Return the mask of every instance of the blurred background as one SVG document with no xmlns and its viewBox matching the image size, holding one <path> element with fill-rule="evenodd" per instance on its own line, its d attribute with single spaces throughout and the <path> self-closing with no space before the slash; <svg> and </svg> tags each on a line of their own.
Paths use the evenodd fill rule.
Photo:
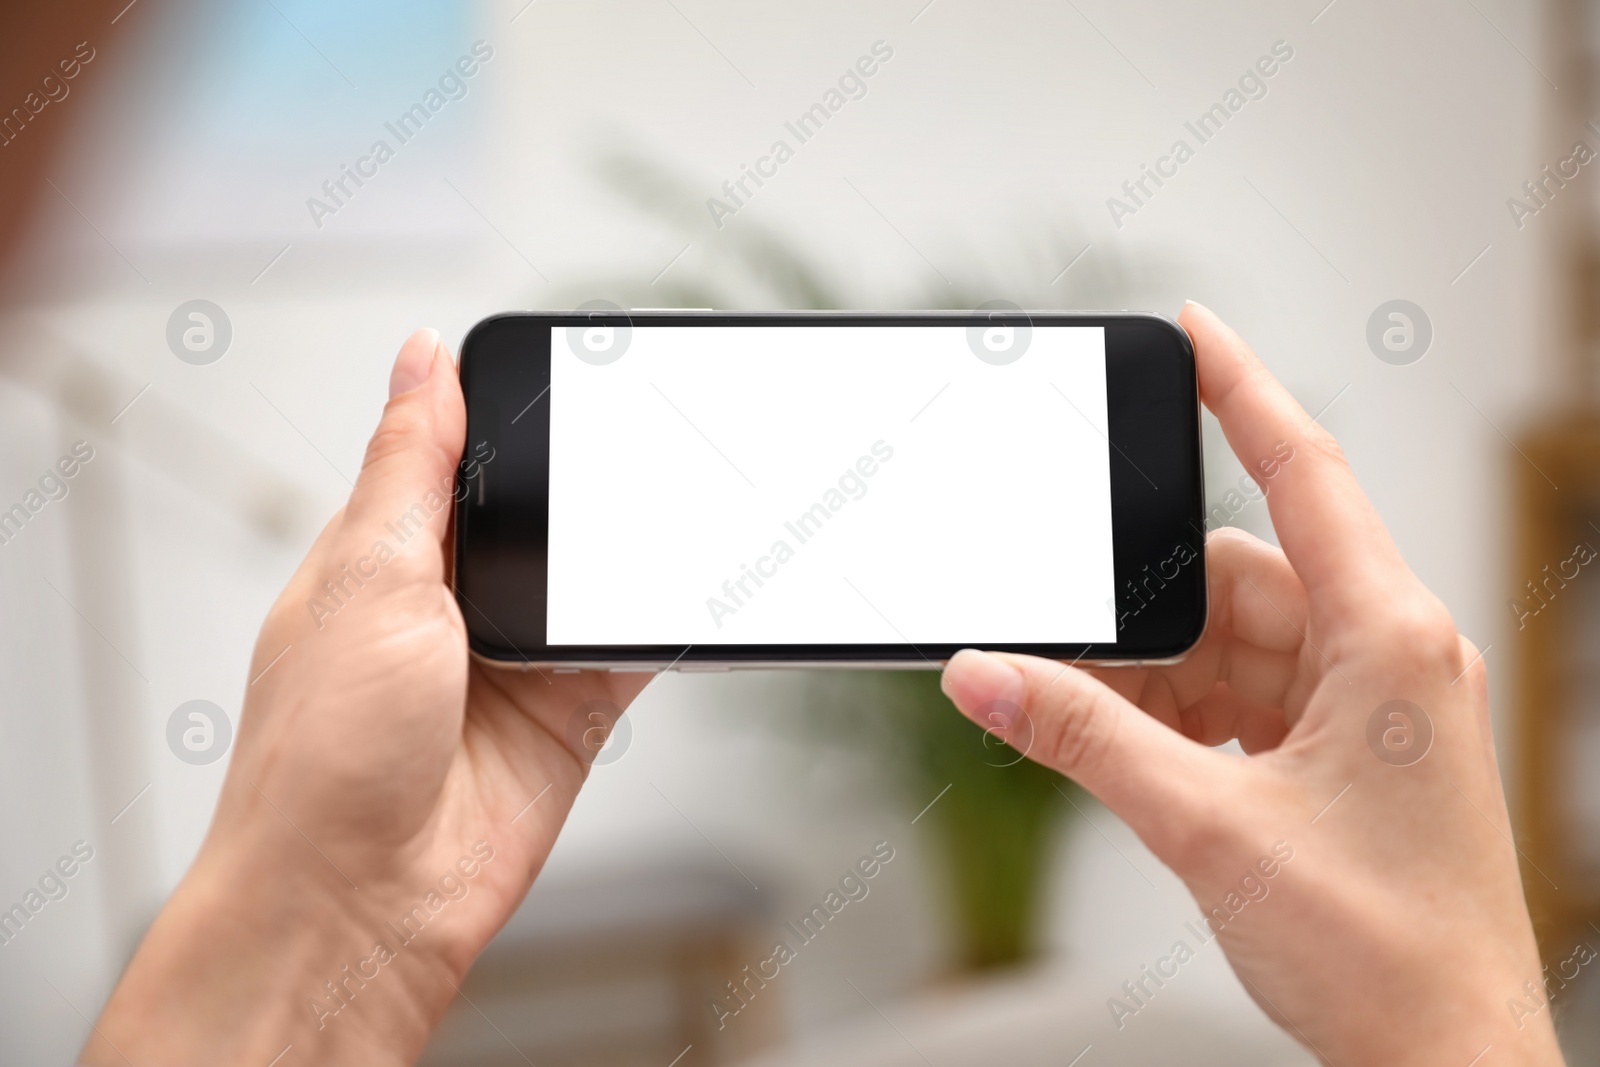
<svg viewBox="0 0 1600 1067">
<path fill-rule="evenodd" d="M 1243 0 L 1239 2 L 886 0 L 778 5 L 709 0 L 483 0 L 479 3 L 97 0 L 0 15 L 0 813 L 0 909 L 24 901 L 59 857 L 93 850 L 79 873 L 0 943 L 0 1037 L 7 1062 L 68 1063 L 142 932 L 199 847 L 222 778 L 258 622 L 357 471 L 397 346 L 415 325 L 434 324 L 452 346 L 485 314 L 609 299 L 623 306 L 966 308 L 997 298 L 1027 307 L 1177 310 L 1189 296 L 1217 309 L 1338 437 L 1405 554 L 1485 655 L 1529 900 L 1552 975 L 1600 934 L 1600 579 L 1573 557 L 1600 542 L 1600 423 L 1593 418 L 1600 334 L 1599 123 L 1600 6 L 1589 0 Z M 750 674 L 659 677 L 602 755 L 539 885 L 473 974 L 426 1062 L 470 1065 L 549 1064 L 1313 1064 L 1247 998 L 1214 944 L 1198 947 L 1199 908 L 1119 821 L 1057 776 L 1029 767 L 962 724 L 929 677 Z M 893 858 L 771 982 L 745 983 L 774 943 L 875 849 Z M 1548 984 L 1572 1062 L 1600 1063 L 1600 982 L 1590 970 Z M 1242 472 L 1208 421 L 1206 462 L 1213 521 L 1272 537 L 1265 505 L 1239 495 Z M 1179 939 L 1197 946 L 1196 959 L 1120 1026 L 1108 1003 Z M 874 51 L 889 55 L 803 144 L 786 128 Z M 707 205 L 782 139 L 794 153 L 730 214 Z"/>
</svg>

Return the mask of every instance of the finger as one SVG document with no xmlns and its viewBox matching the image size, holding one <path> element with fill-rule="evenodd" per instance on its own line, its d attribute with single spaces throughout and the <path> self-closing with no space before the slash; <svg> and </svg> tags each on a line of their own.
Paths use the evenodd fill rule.
<svg viewBox="0 0 1600 1067">
<path fill-rule="evenodd" d="M 1223 681 L 1215 681 L 1200 697 L 1180 702 L 1168 678 L 1156 672 L 1146 672 L 1146 677 L 1130 685 L 1127 672 L 1091 671 L 1092 675 L 1157 722 L 1194 742 L 1213 748 L 1237 740 L 1248 755 L 1274 747 L 1281 742 L 1297 717 L 1286 711 L 1284 701 L 1261 702 L 1253 700 Z"/>
<path fill-rule="evenodd" d="M 1246 754 L 1254 754 L 1277 747 L 1288 733 L 1289 727 L 1282 707 L 1254 702 L 1234 691 L 1226 683 L 1218 683 L 1212 691 L 1182 712 L 1184 734 L 1202 744 L 1213 746 L 1225 744 L 1236 739 Z"/>
<path fill-rule="evenodd" d="M 455 472 L 463 449 L 466 413 L 458 379 L 436 330 L 418 330 L 403 344 L 390 375 L 390 400 L 367 448 L 361 471 L 347 508 L 340 538 L 349 549 L 406 557 L 423 577 L 442 581 L 444 567 L 440 547 L 451 515 Z M 419 542 L 425 551 L 410 551 Z"/>
<path fill-rule="evenodd" d="M 486 699 L 469 699 L 469 720 L 496 737 L 496 750 L 515 759 L 518 753 L 526 752 L 530 758 L 543 740 L 556 739 L 584 772 L 594 762 L 600 747 L 637 696 L 657 675 L 652 673 L 587 671 L 551 677 L 541 672 L 515 670 L 474 662 L 470 684 L 476 694 L 481 691 Z"/>
<path fill-rule="evenodd" d="M 1088 673 L 1034 657 L 968 650 L 960 651 L 945 668 L 941 687 L 963 713 L 986 728 L 995 726 L 997 715 L 1008 736 L 1021 736 L 1017 726 L 1026 720 L 1033 738 L 1027 756 L 1079 782 L 1127 822 L 1160 856 L 1172 833 L 1186 826 L 1186 817 L 1198 811 L 1201 798 L 1212 797 L 1236 770 L 1234 760 L 1194 743 L 1151 718 Z"/>
<path fill-rule="evenodd" d="M 1180 711 L 1211 695 L 1219 682 L 1249 701 L 1283 707 L 1302 668 L 1302 653 L 1309 625 L 1306 592 L 1281 551 L 1241 531 L 1224 527 L 1208 537 L 1207 555 L 1210 619 L 1202 639 L 1180 663 L 1165 667 L 1134 670 L 1119 668 L 1091 672 L 1123 696 L 1174 729 L 1184 730 Z M 1225 736 L 1214 744 L 1233 739 Z"/>
<path fill-rule="evenodd" d="M 1392 593 L 1397 581 L 1412 580 L 1400 554 L 1331 435 L 1311 419 L 1281 384 L 1276 381 L 1244 341 L 1207 309 L 1191 301 L 1178 319 L 1194 341 L 1202 401 L 1217 416 L 1235 454 L 1264 490 L 1279 540 L 1315 605 L 1335 612 L 1330 621 L 1348 623 L 1372 604 L 1374 595 Z"/>
<path fill-rule="evenodd" d="M 1212 625 L 1237 639 L 1264 650 L 1295 653 L 1303 643 L 1310 616 L 1306 590 L 1283 551 L 1241 530 L 1223 527 L 1210 535 L 1207 541 L 1208 586 L 1211 597 Z"/>
</svg>

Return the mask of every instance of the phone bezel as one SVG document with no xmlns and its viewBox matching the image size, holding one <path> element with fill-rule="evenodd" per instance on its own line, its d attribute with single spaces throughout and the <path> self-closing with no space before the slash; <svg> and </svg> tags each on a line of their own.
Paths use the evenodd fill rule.
<svg viewBox="0 0 1600 1067">
<path fill-rule="evenodd" d="M 1006 644 L 989 647 L 1066 661 L 1112 665 L 1174 662 L 1200 639 L 1207 621 L 1203 473 L 1198 386 L 1192 343 L 1178 323 L 1150 312 L 1015 312 L 1019 324 L 1105 327 L 1114 558 L 1118 639 L 1115 643 Z M 823 667 L 938 668 L 964 645 L 854 645 L 560 646 L 512 640 L 500 622 L 520 631 L 525 626 L 500 613 L 498 624 L 463 586 L 473 580 L 472 534 L 478 495 L 460 470 L 455 498 L 452 588 L 467 624 L 471 652 L 481 661 L 501 667 L 628 670 Z M 510 391 L 536 398 L 506 425 L 520 424 L 517 448 L 530 449 L 535 467 L 542 461 L 548 485 L 549 405 L 538 403 L 550 381 L 549 328 L 590 325 L 596 313 L 582 311 L 505 313 L 478 322 L 463 341 L 458 369 L 467 399 L 468 459 L 482 441 L 501 454 L 504 427 L 488 425 L 489 408 L 500 418 L 498 399 Z M 654 310 L 619 312 L 632 325 L 744 325 L 826 327 L 832 325 L 982 325 L 990 321 L 988 312 L 731 312 Z M 519 611 L 537 610 L 536 631 L 544 634 L 544 585 L 535 596 L 518 596 Z M 1170 576 L 1161 566 L 1176 559 L 1183 548 L 1191 554 Z M 537 540 L 528 548 L 543 557 L 546 544 Z M 506 378 L 515 376 L 518 390 L 508 390 Z"/>
</svg>

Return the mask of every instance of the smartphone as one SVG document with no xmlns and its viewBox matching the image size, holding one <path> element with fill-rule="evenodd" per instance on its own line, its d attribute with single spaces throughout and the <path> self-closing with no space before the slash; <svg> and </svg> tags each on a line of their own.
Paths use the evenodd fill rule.
<svg viewBox="0 0 1600 1067">
<path fill-rule="evenodd" d="M 1196 369 L 1190 339 L 1174 321 L 1146 313 L 1084 314 L 993 309 L 934 313 L 632 311 L 612 308 L 498 315 L 475 325 L 462 345 L 459 368 L 467 406 L 467 446 L 456 494 L 453 584 L 476 657 L 495 665 L 626 670 L 827 667 L 936 668 L 965 646 L 1019 652 L 1079 663 L 1165 663 L 1181 657 L 1202 635 L 1207 615 L 1202 462 Z"/>
</svg>

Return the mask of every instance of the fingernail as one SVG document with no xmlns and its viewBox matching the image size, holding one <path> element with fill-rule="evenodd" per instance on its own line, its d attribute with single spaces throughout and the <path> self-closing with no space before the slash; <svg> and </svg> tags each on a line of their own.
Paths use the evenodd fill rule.
<svg viewBox="0 0 1600 1067">
<path fill-rule="evenodd" d="M 969 717 L 983 716 L 985 726 L 1011 726 L 1010 721 L 1020 709 L 1024 693 L 1023 675 L 1018 670 L 992 654 L 970 649 L 959 651 L 950 661 L 942 674 L 941 688 L 957 707 Z M 996 714 L 1007 721 L 1000 725 L 991 721 Z"/>
<path fill-rule="evenodd" d="M 402 346 L 391 372 L 389 384 L 389 395 L 391 399 L 417 388 L 428 379 L 440 341 L 438 331 L 425 327 L 413 333 Z"/>
</svg>

